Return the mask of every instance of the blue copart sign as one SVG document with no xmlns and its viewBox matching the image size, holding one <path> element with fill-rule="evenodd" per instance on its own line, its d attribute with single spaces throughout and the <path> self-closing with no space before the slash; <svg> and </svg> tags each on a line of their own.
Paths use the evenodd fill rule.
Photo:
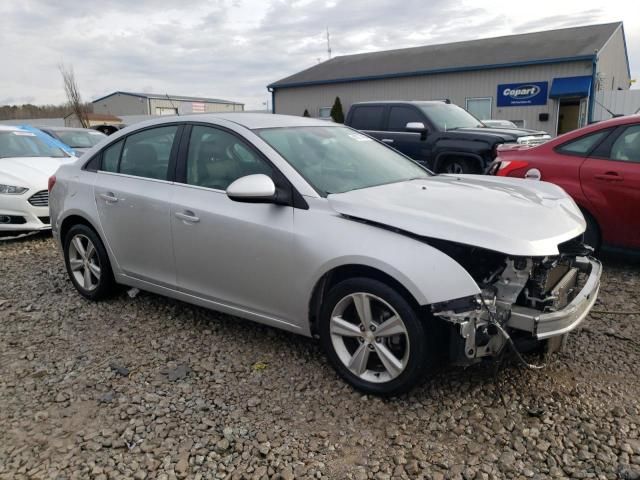
<svg viewBox="0 0 640 480">
<path fill-rule="evenodd" d="M 531 82 L 527 83 L 507 84 L 498 85 L 497 94 L 497 107 L 517 106 L 546 105 L 548 94 L 548 82 Z"/>
</svg>

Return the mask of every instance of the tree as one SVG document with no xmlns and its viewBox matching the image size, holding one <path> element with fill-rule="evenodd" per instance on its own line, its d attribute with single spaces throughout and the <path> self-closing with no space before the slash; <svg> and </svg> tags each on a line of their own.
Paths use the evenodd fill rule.
<svg viewBox="0 0 640 480">
<path fill-rule="evenodd" d="M 303 115 L 303 117 L 310 117 L 310 115 L 307 109 L 305 109 Z"/>
<path fill-rule="evenodd" d="M 336 98 L 332 107 L 331 110 L 330 114 L 335 123 L 344 123 L 344 115 L 340 99 L 341 98 L 337 97 Z"/>
<path fill-rule="evenodd" d="M 89 128 L 89 124 L 86 106 L 83 104 L 72 66 L 67 67 L 61 62 L 58 67 L 62 75 L 67 99 L 69 107 L 78 119 L 83 128 Z"/>
</svg>

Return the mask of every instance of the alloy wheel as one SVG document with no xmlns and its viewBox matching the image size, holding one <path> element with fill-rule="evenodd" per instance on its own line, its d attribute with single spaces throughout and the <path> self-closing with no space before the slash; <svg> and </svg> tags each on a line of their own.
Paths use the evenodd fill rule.
<svg viewBox="0 0 640 480">
<path fill-rule="evenodd" d="M 101 271 L 98 253 L 93 243 L 87 236 L 80 234 L 75 234 L 68 246 L 68 253 L 70 269 L 77 284 L 86 290 L 91 291 L 97 288 L 99 284 L 101 275 Z"/>
<path fill-rule="evenodd" d="M 378 383 L 391 381 L 400 375 L 406 368 L 409 358 L 409 337 L 407 329 L 401 317 L 391 305 L 377 296 L 367 293 L 352 293 L 341 299 L 334 308 L 330 318 L 329 327 L 333 347 L 340 360 L 353 374 L 366 381 Z"/>
</svg>

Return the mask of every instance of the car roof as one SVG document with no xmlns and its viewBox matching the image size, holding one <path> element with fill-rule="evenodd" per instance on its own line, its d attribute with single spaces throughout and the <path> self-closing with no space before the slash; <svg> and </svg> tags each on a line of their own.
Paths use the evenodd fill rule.
<svg viewBox="0 0 640 480">
<path fill-rule="evenodd" d="M 63 131 L 95 131 L 95 130 L 87 128 L 76 127 L 54 126 L 47 125 L 41 126 L 37 125 L 33 127 L 42 130 Z"/>
<path fill-rule="evenodd" d="M 22 130 L 20 127 L 12 125 L 0 125 L 0 131 L 15 131 Z"/>
<path fill-rule="evenodd" d="M 421 100 L 385 100 L 381 101 L 371 101 L 357 102 L 352 105 L 364 105 L 387 104 L 410 104 L 414 105 L 435 104 L 452 104 L 442 100 L 431 100 L 427 101 Z"/>
<path fill-rule="evenodd" d="M 298 116 L 263 113 L 249 113 L 237 112 L 235 113 L 223 113 L 201 114 L 162 117 L 131 125 L 129 126 L 135 129 L 140 126 L 149 126 L 158 124 L 178 122 L 192 122 L 211 123 L 215 124 L 220 120 L 224 120 L 235 123 L 249 129 L 313 126 L 335 126 L 340 125 L 329 121 Z"/>
</svg>

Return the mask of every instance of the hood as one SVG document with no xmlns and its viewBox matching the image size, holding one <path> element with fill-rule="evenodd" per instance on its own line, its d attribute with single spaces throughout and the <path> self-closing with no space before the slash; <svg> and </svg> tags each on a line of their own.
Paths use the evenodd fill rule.
<svg viewBox="0 0 640 480">
<path fill-rule="evenodd" d="M 428 178 L 401 182 L 347 192 L 328 196 L 329 204 L 335 211 L 345 215 L 374 222 L 421 236 L 435 238 L 465 244 L 516 256 L 545 256 L 558 254 L 558 244 L 576 237 L 584 232 L 586 224 L 582 215 L 575 203 L 560 187 L 544 182 L 534 182 L 518 179 L 472 175 L 458 176 L 439 175 Z"/>
<path fill-rule="evenodd" d="M 539 145 L 531 145 L 512 143 L 505 143 L 507 144 L 502 144 L 498 146 L 498 154 L 505 152 L 518 152 L 527 151 Z"/>
<path fill-rule="evenodd" d="M 72 163 L 76 160 L 76 157 L 64 157 L 60 158 L 50 157 L 14 157 L 12 158 L 0 158 L 0 183 L 5 183 L 29 188 L 46 189 L 49 177 L 54 174 L 61 165 Z"/>
<path fill-rule="evenodd" d="M 506 140 L 514 140 L 520 137 L 529 136 L 538 136 L 547 135 L 547 132 L 528 129 L 512 128 L 478 127 L 480 128 L 459 128 L 452 131 L 466 132 L 476 134 L 489 134 L 501 137 Z"/>
</svg>

